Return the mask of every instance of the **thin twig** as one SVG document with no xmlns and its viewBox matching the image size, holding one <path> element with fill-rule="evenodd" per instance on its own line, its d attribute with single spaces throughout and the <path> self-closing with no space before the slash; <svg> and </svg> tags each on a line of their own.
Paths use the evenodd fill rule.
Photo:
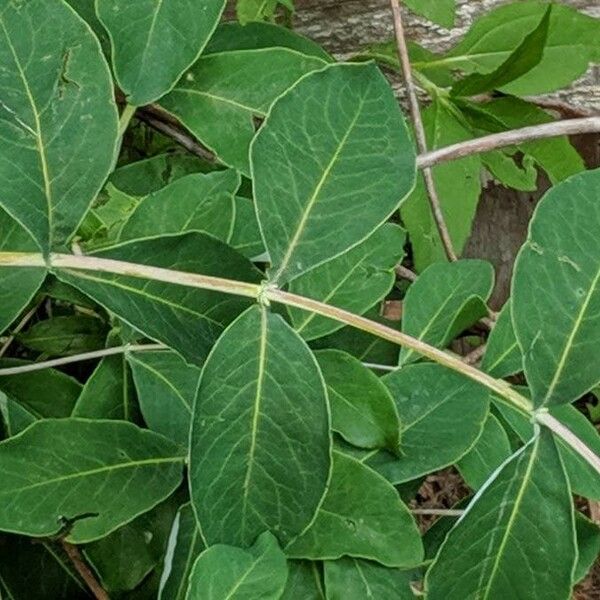
<svg viewBox="0 0 600 600">
<path fill-rule="evenodd" d="M 489 135 L 456 144 L 420 155 L 417 159 L 418 168 L 425 169 L 440 163 L 455 160 L 471 155 L 486 152 L 504 147 L 552 137 L 600 132 L 600 117 L 596 116 L 578 119 L 567 119 L 553 122 Z"/>
<path fill-rule="evenodd" d="M 419 276 L 411 270 L 406 267 L 402 265 L 398 265 L 395 267 L 395 271 L 398 276 L 411 282 L 415 282 Z"/>
<path fill-rule="evenodd" d="M 85 582 L 92 593 L 97 600 L 111 600 L 108 594 L 98 581 L 82 557 L 78 547 L 63 540 L 61 540 L 62 546 L 73 565 L 76 570 Z"/>
<path fill-rule="evenodd" d="M 420 154 L 427 153 L 427 143 L 415 86 L 412 75 L 412 70 L 405 38 L 402 16 L 399 0 L 390 0 L 394 21 L 395 34 L 401 69 L 406 89 L 411 116 L 414 125 L 417 148 Z M 448 259 L 452 261 L 458 260 L 454 250 L 451 238 L 446 224 L 437 192 L 432 171 L 426 166 L 423 170 L 423 177 L 434 221 L 443 246 Z"/>
<path fill-rule="evenodd" d="M 455 509 L 438 509 L 432 508 L 430 509 L 426 508 L 411 509 L 411 513 L 417 515 L 445 516 L 462 516 L 465 512 L 465 510 Z"/>
<path fill-rule="evenodd" d="M 134 345 L 129 344 L 120 346 L 54 359 L 19 366 L 0 369 L 0 376 L 6 376 L 17 375 L 75 363 L 120 354 L 131 352 L 143 352 L 165 350 L 166 346 L 159 344 L 152 344 Z"/>
<path fill-rule="evenodd" d="M 27 324 L 36 313 L 38 309 L 38 304 L 29 311 L 17 325 L 12 332 L 4 344 L 0 349 L 0 357 L 2 357 L 6 352 L 15 339 L 17 334 L 21 332 Z"/>
<path fill-rule="evenodd" d="M 467 364 L 472 365 L 476 365 L 484 355 L 486 350 L 486 344 L 482 344 L 476 348 L 470 353 L 463 357 L 463 361 Z"/>
<path fill-rule="evenodd" d="M 369 368 L 373 370 L 385 371 L 390 372 L 397 370 L 399 368 L 398 366 L 378 364 L 374 363 L 363 362 L 362 364 L 367 368 Z"/>
</svg>

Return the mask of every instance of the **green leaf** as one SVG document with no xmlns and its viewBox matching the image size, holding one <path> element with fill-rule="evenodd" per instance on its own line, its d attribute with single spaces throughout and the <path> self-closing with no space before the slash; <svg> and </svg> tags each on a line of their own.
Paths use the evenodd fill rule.
<svg viewBox="0 0 600 600">
<path fill-rule="evenodd" d="M 255 132 L 255 118 L 264 118 L 274 100 L 306 73 L 322 68 L 326 63 L 321 59 L 304 55 L 286 48 L 263 48 L 265 49 L 232 51 L 202 56 L 181 79 L 170 93 L 160 101 L 161 106 L 178 118 L 202 143 L 215 152 L 221 161 L 249 175 L 248 149 Z"/>
<path fill-rule="evenodd" d="M 192 501 L 207 544 L 226 542 L 247 547 L 264 529 L 269 529 L 285 544 L 298 535 L 310 524 L 324 496 L 330 475 L 331 447 L 329 410 L 324 382 L 314 358 L 302 340 L 279 316 L 255 306 L 249 309 L 225 331 L 213 349 L 203 369 L 193 417 L 190 457 L 190 485 Z"/>
<path fill-rule="evenodd" d="M 506 59 L 491 72 L 483 74 L 475 73 L 456 83 L 451 90 L 453 94 L 459 96 L 472 96 L 501 88 L 526 74 L 539 64 L 542 59 L 545 46 L 547 41 L 552 5 L 549 5 L 536 27 L 524 37 L 522 41 Z"/>
<path fill-rule="evenodd" d="M 72 416 L 91 419 L 107 419 L 133 421 L 136 413 L 134 392 L 132 389 L 130 376 L 123 355 L 107 356 L 101 361 L 87 381 L 73 410 Z"/>
<path fill-rule="evenodd" d="M 291 0 L 237 0 L 236 9 L 237 18 L 241 25 L 245 25 L 255 21 L 265 21 L 273 18 L 278 4 L 288 5 Z"/>
<path fill-rule="evenodd" d="M 171 494 L 181 481 L 183 459 L 177 446 L 159 435 L 140 429 L 129 423 L 112 421 L 92 421 L 77 419 L 47 419 L 35 423 L 22 433 L 0 444 L 0 469 L 3 473 L 3 485 L 0 491 L 0 530 L 36 537 L 53 536 L 66 526 L 68 533 L 67 539 L 74 543 L 86 543 L 102 537 L 146 511 Z"/>
<path fill-rule="evenodd" d="M 187 503 L 180 508 L 173 523 L 169 539 L 169 544 L 165 556 L 160 585 L 158 600 L 185 600 L 190 574 L 195 561 L 199 554 L 205 549 L 191 504 Z"/>
<path fill-rule="evenodd" d="M 265 532 L 259 536 L 255 543 L 248 550 L 220 544 L 212 546 L 203 552 L 194 564 L 187 596 L 188 600 L 199 598 L 210 600 L 238 600 L 254 598 L 279 598 L 284 590 L 288 572 L 285 556 L 279 547 L 277 540 L 272 534 Z"/>
<path fill-rule="evenodd" d="M 327 592 L 326 600 L 347 600 L 382 599 L 413 600 L 415 597 L 409 585 L 414 578 L 411 571 L 387 568 L 374 562 L 349 558 L 343 558 L 335 561 L 328 561 L 324 562 L 325 576 L 325 584 Z"/>
<path fill-rule="evenodd" d="M 235 221 L 229 244 L 246 257 L 253 259 L 264 254 L 264 243 L 260 231 L 253 203 L 250 199 L 239 196 L 235 198 Z"/>
<path fill-rule="evenodd" d="M 516 339 L 512 322 L 512 316 L 511 303 L 509 299 L 500 312 L 495 325 L 488 339 L 487 345 L 484 357 L 482 361 L 481 368 L 494 377 L 501 378 L 520 372 L 523 368 L 523 360 L 520 348 Z"/>
<path fill-rule="evenodd" d="M 426 269 L 410 287 L 405 297 L 403 305 L 402 326 L 403 332 L 427 343 L 442 348 L 449 344 L 458 334 L 487 314 L 486 302 L 492 291 L 494 283 L 494 270 L 488 262 L 477 260 L 461 260 L 453 263 L 441 263 L 432 265 Z M 401 348 L 399 365 L 405 365 L 418 360 L 419 356 L 411 349 Z"/>
<path fill-rule="evenodd" d="M 56 272 L 57 277 L 79 289 L 144 334 L 174 349 L 190 362 L 201 365 L 224 327 L 249 305 L 248 300 L 216 292 L 112 274 L 62 269 Z M 129 242 L 96 252 L 93 256 L 207 275 L 218 276 L 259 283 L 261 275 L 246 259 L 222 242 L 203 233 L 190 233 L 179 236 L 151 238 Z"/>
<path fill-rule="evenodd" d="M 563 4 L 555 4 L 551 14 L 547 41 L 542 59 L 537 66 L 521 77 L 502 88 L 504 92 L 520 96 L 542 94 L 566 87 L 586 71 L 590 62 L 598 59 L 599 53 L 597 41 L 600 30 L 598 20 Z M 503 63 L 540 21 L 548 6 L 546 2 L 531 1 L 510 3 L 485 13 L 471 28 L 458 45 L 445 56 L 430 63 L 420 64 L 416 67 L 425 72 L 431 68 L 439 69 L 442 65 L 470 73 L 474 72 L 485 73 L 491 72 Z"/>
<path fill-rule="evenodd" d="M 75 571 L 70 560 L 60 545 L 47 541 L 36 541 L 20 536 L 1 535 L 0 540 L 0 590 L 4 591 L 3 598 L 10 600 L 70 600 L 77 598 L 89 598 L 88 590 Z"/>
<path fill-rule="evenodd" d="M 98 318 L 84 315 L 71 315 L 55 317 L 37 322 L 24 332 L 17 335 L 18 341 L 24 346 L 35 351 L 44 353 L 50 356 L 62 356 L 78 354 L 103 348 L 105 344 L 107 333 L 106 325 Z"/>
<path fill-rule="evenodd" d="M 188 447 L 190 426 L 193 402 L 197 391 L 201 370 L 185 363 L 183 359 L 173 352 L 157 351 L 159 352 L 144 352 L 128 353 L 127 360 L 131 368 L 138 393 L 139 405 L 145 421 L 150 429 L 174 441 L 184 448 Z"/>
<path fill-rule="evenodd" d="M 469 237 L 481 190 L 480 174 L 481 168 L 481 159 L 474 155 L 432 167 L 432 171 L 445 221 L 456 252 L 461 253 Z M 415 268 L 420 272 L 433 262 L 446 261 L 446 256 L 431 214 L 431 209 L 421 175 L 417 179 L 417 186 L 402 207 L 401 212 L 404 224 L 407 228 L 414 256 Z M 428 147 L 431 150 L 472 139 L 474 134 L 466 126 L 454 107 L 443 99 L 434 99 L 431 105 L 423 111 L 422 116 L 425 129 Z"/>
<path fill-rule="evenodd" d="M 503 185 L 507 187 L 522 191 L 535 191 L 537 187 L 538 172 L 533 157 L 530 155 L 518 156 L 518 163 L 513 157 L 518 153 L 510 148 L 496 151 L 482 153 L 480 156 L 484 167 L 490 172 L 493 177 Z"/>
<path fill-rule="evenodd" d="M 46 274 L 45 269 L 30 268 L 30 269 L 3 267 L 0 271 L 0 305 L 2 309 L 0 313 L 0 334 L 18 317 L 22 310 L 26 308 L 42 284 Z M 6 212 L 0 206 L 0 252 L 39 252 L 39 248 L 29 234 Z"/>
<path fill-rule="evenodd" d="M 307 531 L 285 548 L 286 554 L 293 558 L 324 559 L 335 559 L 344 556 L 350 556 L 375 560 L 389 567 L 415 567 L 423 560 L 423 550 L 417 526 L 410 512 L 401 500 L 392 485 L 374 471 L 354 458 L 336 451 L 333 455 L 333 469 L 331 483 L 316 519 Z"/>
<path fill-rule="evenodd" d="M 55 369 L 45 369 L 26 373 L 0 377 L 0 389 L 10 397 L 16 400 L 29 412 L 37 418 L 54 418 L 69 417 L 82 390 L 82 386 L 73 378 Z M 31 363 L 17 359 L 1 359 L 0 368 L 4 368 L 24 366 Z"/>
<path fill-rule="evenodd" d="M 325 600 L 325 596 L 321 573 L 317 562 L 309 561 L 300 561 L 288 560 L 288 577 L 284 591 L 281 600 Z"/>
<path fill-rule="evenodd" d="M 108 69 L 97 40 L 83 20 L 63 1 L 31 0 L 23 3 L 5 2 L 0 19 L 0 62 L 3 66 L 0 88 L 3 100 L 0 110 L 0 184 L 2 191 L 0 205 L 26 229 L 45 252 L 59 248 L 69 240 L 112 167 L 117 137 L 117 113 L 113 98 L 113 86 Z"/>
<path fill-rule="evenodd" d="M 361 315 L 387 295 L 394 284 L 395 278 L 394 267 L 401 262 L 404 255 L 405 231 L 399 227 L 390 223 L 382 226 L 363 242 L 351 250 L 298 277 L 290 285 L 290 291 L 315 299 Z M 289 308 L 289 313 L 295 329 L 307 341 L 332 333 L 343 326 L 338 322 L 297 309 Z"/>
<path fill-rule="evenodd" d="M 454 26 L 456 7 L 456 0 L 405 0 L 406 5 L 412 10 L 418 14 L 446 28 L 451 28 Z"/>
<path fill-rule="evenodd" d="M 470 504 L 467 512 L 448 535 L 427 575 L 426 588 L 428 599 L 461 600 L 478 597 L 501 600 L 520 597 L 536 600 L 564 600 L 570 597 L 572 573 L 576 558 L 575 534 L 570 489 L 556 448 L 549 430 L 543 432 L 511 458 Z"/>
<path fill-rule="evenodd" d="M 138 107 L 155 101 L 170 90 L 184 71 L 197 59 L 217 25 L 225 5 L 225 0 L 171 0 L 167 2 L 160 0 L 139 0 L 132 2 L 125 0 L 96 0 L 96 13 L 110 36 L 114 69 L 119 86 L 126 94 L 128 103 Z"/>
<path fill-rule="evenodd" d="M 538 205 L 531 222 L 528 237 L 517 258 L 513 280 L 512 313 L 516 336 L 524 356 L 524 369 L 532 394 L 532 399 L 536 407 L 569 403 L 600 383 L 600 364 L 593 359 L 600 337 L 600 271 L 597 258 L 600 254 L 600 213 L 598 202 L 600 191 L 600 169 L 577 175 L 551 189 Z"/>
<path fill-rule="evenodd" d="M 380 452 L 367 459 L 367 464 L 395 484 L 409 481 L 456 462 L 472 448 L 482 431 L 489 410 L 488 391 L 474 382 L 437 364 L 424 363 L 405 367 L 385 376 L 383 380 L 395 400 L 402 426 L 401 433 L 401 457 L 394 457 L 386 453 Z"/>
<path fill-rule="evenodd" d="M 153 236 L 183 233 L 191 231 L 202 231 L 224 241 L 230 241 L 236 211 L 235 194 L 240 184 L 240 175 L 232 169 L 205 174 L 194 174 L 185 176 L 143 199 L 137 205 L 124 224 L 119 236 L 120 242 Z"/>
<path fill-rule="evenodd" d="M 16 401 L 8 397 L 4 393 L 0 392 L 0 414 L 4 422 L 6 437 L 11 437 L 16 435 L 25 429 L 30 425 L 37 420 L 37 417 Z"/>
<path fill-rule="evenodd" d="M 460 459 L 456 466 L 466 483 L 474 490 L 480 489 L 497 468 L 511 455 L 511 447 L 509 439 L 502 425 L 494 415 L 489 414 L 480 437 L 470 451 Z"/>
<path fill-rule="evenodd" d="M 361 362 L 350 355 L 337 350 L 323 350 L 315 354 L 327 386 L 332 416 L 332 428 L 348 442 L 361 448 L 386 448 L 393 453 L 399 453 L 400 437 L 400 423 L 395 403 L 388 390 L 378 377 L 361 364 Z"/>
<path fill-rule="evenodd" d="M 308 56 L 313 56 L 332 63 L 332 57 L 320 46 L 312 40 L 289 29 L 272 23 L 254 22 L 243 25 L 236 22 L 226 22 L 220 24 L 211 38 L 205 50 L 204 55 L 240 50 L 253 50 L 263 48 L 283 47 L 291 49 Z"/>
<path fill-rule="evenodd" d="M 252 144 L 251 157 L 257 213 L 272 266 L 272 281 L 282 284 L 339 255 L 364 241 L 398 206 L 414 185 L 415 157 L 404 120 L 389 84 L 373 64 L 339 64 L 306 76 L 276 102 Z"/>
<path fill-rule="evenodd" d="M 177 495 L 173 495 L 150 511 L 145 513 L 103 538 L 85 546 L 83 552 L 86 559 L 98 574 L 103 587 L 110 593 L 118 597 L 125 592 L 135 589 L 152 572 L 162 559 L 170 531 L 170 527 L 177 509 Z"/>
<path fill-rule="evenodd" d="M 578 582 L 582 580 L 592 568 L 600 554 L 600 527 L 581 513 L 577 511 L 575 513 L 575 522 L 578 552 L 578 558 L 573 577 L 574 582 Z"/>
</svg>

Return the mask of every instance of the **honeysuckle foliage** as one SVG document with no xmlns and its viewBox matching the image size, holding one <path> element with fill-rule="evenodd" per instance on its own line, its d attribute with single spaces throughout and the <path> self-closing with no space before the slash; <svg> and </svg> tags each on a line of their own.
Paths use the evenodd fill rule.
<svg viewBox="0 0 600 600">
<path fill-rule="evenodd" d="M 451 238 L 459 252 L 467 241 L 481 186 L 481 169 L 517 189 L 533 189 L 539 168 L 555 185 L 541 200 L 515 265 L 511 297 L 495 320 L 479 370 L 454 353 L 453 340 L 481 331 L 494 285 L 493 266 L 479 258 L 446 262 L 426 199 L 409 126 L 382 71 L 371 61 L 337 62 L 317 44 L 274 22 L 294 10 L 291 2 L 238 1 L 239 23 L 222 23 L 223 0 L 69 0 L 0 0 L 0 418 L 0 593 L 11 599 L 79 598 L 103 588 L 110 597 L 219 600 L 227 598 L 318 599 L 464 598 L 566 600 L 593 563 L 600 546 L 600 530 L 575 509 L 573 494 L 600 501 L 600 437 L 574 403 L 600 384 L 595 350 L 600 340 L 600 170 L 584 172 L 582 160 L 565 138 L 545 139 L 433 167 Z M 564 87 L 600 56 L 599 22 L 563 5 L 519 1 L 482 16 L 459 44 L 441 57 L 413 45 L 413 65 L 432 100 L 423 116 L 430 147 L 435 148 L 487 133 L 551 121 L 553 116 L 520 97 Z M 473 492 L 460 505 L 465 514 L 446 516 L 423 536 L 412 508 L 422 478 L 453 465 Z M 409 1 L 409 8 L 445 27 L 454 21 L 454 1 Z M 185 152 L 144 124 L 158 118 L 165 132 L 192 139 L 203 158 Z M 395 269 L 408 255 L 418 274 L 412 283 L 396 280 Z M 369 53 L 393 67 L 398 59 L 383 44 Z M 402 299 L 401 321 L 380 307 Z M 470 96 L 493 93 L 484 104 Z"/>
</svg>

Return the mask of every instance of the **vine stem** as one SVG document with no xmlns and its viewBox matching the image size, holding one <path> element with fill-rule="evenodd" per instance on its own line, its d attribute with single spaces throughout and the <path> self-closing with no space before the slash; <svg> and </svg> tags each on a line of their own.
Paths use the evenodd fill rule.
<svg viewBox="0 0 600 600">
<path fill-rule="evenodd" d="M 121 114 L 119 121 L 119 127 L 118 131 L 119 135 L 119 138 L 122 138 L 128 126 L 136 111 L 136 107 L 130 104 L 126 104 Z"/>
<path fill-rule="evenodd" d="M 504 380 L 494 378 L 463 361 L 461 357 L 457 357 L 399 331 L 336 307 L 302 296 L 281 290 L 271 285 L 262 285 L 114 260 L 81 255 L 53 254 L 47 257 L 38 253 L 16 253 L 0 252 L 0 267 L 45 267 L 54 270 L 82 270 L 109 273 L 138 278 L 154 280 L 185 286 L 221 292 L 255 299 L 263 303 L 275 302 L 312 312 L 374 335 L 411 350 L 471 379 L 493 391 L 505 401 L 513 405 L 553 431 L 581 456 L 600 474 L 600 459 L 576 435 L 545 411 L 534 411 L 531 401 L 517 392 Z"/>
<path fill-rule="evenodd" d="M 89 567 L 84 560 L 77 546 L 74 545 L 62 540 L 62 546 L 74 567 L 85 582 L 92 593 L 97 600 L 111 600 L 105 589 L 101 586 Z"/>
<path fill-rule="evenodd" d="M 411 116 L 414 126 L 417 148 L 420 154 L 427 153 L 427 146 L 426 137 L 415 86 L 405 36 L 401 8 L 398 0 L 390 0 L 394 23 L 396 42 L 402 74 L 405 84 Z M 423 177 L 432 214 L 441 242 L 447 257 L 451 261 L 456 261 L 457 257 L 444 217 L 431 168 L 426 166 L 423 170 Z"/>
<path fill-rule="evenodd" d="M 15 339 L 17 334 L 19 334 L 29 322 L 36 313 L 39 307 L 38 304 L 32 308 L 26 314 L 13 330 L 3 345 L 0 349 L 0 358 L 4 355 L 11 345 Z"/>
</svg>

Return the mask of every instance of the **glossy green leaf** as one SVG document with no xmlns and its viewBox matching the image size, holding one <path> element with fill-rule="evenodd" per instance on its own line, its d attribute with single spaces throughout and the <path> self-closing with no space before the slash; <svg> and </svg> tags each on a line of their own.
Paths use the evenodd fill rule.
<svg viewBox="0 0 600 600">
<path fill-rule="evenodd" d="M 344 556 L 350 556 L 375 560 L 390 567 L 412 567 L 418 565 L 423 557 L 423 550 L 417 525 L 408 509 L 400 499 L 394 487 L 382 477 L 356 459 L 336 451 L 334 455 L 332 479 L 324 501 L 315 521 L 306 532 L 286 547 L 286 554 L 293 558 L 324 559 L 335 559 Z"/>
<path fill-rule="evenodd" d="M 256 208 L 272 267 L 272 280 L 282 284 L 341 254 L 362 242 L 397 208 L 414 185 L 415 167 L 414 150 L 403 118 L 389 84 L 373 64 L 334 65 L 305 77 L 276 102 L 252 144 L 251 157 Z"/>
<path fill-rule="evenodd" d="M 552 5 L 549 5 L 536 27 L 524 37 L 522 41 L 506 59 L 492 71 L 484 74 L 474 73 L 454 85 L 452 91 L 456 96 L 472 96 L 499 89 L 526 74 L 539 64 L 543 56 L 544 49 L 547 42 Z"/>
<path fill-rule="evenodd" d="M 533 600 L 564 600 L 570 597 L 573 570 L 577 554 L 572 506 L 569 487 L 558 452 L 549 431 L 545 431 L 513 456 L 473 500 L 467 512 L 448 535 L 427 575 L 426 584 L 427 598 L 449 600 L 481 597 L 491 600 L 521 597 Z"/>
<path fill-rule="evenodd" d="M 415 596 L 411 589 L 410 584 L 415 578 L 410 571 L 388 568 L 382 566 L 374 562 L 350 558 L 344 558 L 334 561 L 326 561 L 324 566 L 325 576 L 326 596 L 327 600 L 347 600 L 382 599 L 393 598 L 397 600 L 413 600 Z"/>
<path fill-rule="evenodd" d="M 189 600 L 200 598 L 208 600 L 249 600 L 253 598 L 279 598 L 283 591 L 288 573 L 285 556 L 281 550 L 276 539 L 272 534 L 265 532 L 259 536 L 254 545 L 247 550 L 231 546 L 217 544 L 204 551 L 196 561 L 191 575 L 187 598 Z"/>
<path fill-rule="evenodd" d="M 398 453 L 400 444 L 400 423 L 394 400 L 386 387 L 374 373 L 362 365 L 360 361 L 348 354 L 337 350 L 323 350 L 315 354 L 327 386 L 332 416 L 332 428 L 348 442 L 361 448 L 386 448 L 393 453 Z"/>
<path fill-rule="evenodd" d="M 62 269 L 55 274 L 62 280 L 78 288 L 142 333 L 171 347 L 191 362 L 200 365 L 225 326 L 250 304 L 248 300 L 226 294 L 119 275 Z M 260 282 L 260 274 L 247 260 L 225 244 L 208 235 L 200 233 L 190 233 L 179 236 L 168 236 L 128 242 L 94 253 L 94 256 L 207 275 L 222 276 L 244 281 Z"/>
<path fill-rule="evenodd" d="M 225 542 L 247 547 L 265 528 L 271 531 L 286 544 L 309 525 L 322 501 L 329 480 L 331 444 L 329 425 L 330 418 L 325 386 L 316 361 L 302 340 L 279 316 L 255 306 L 247 311 L 226 330 L 213 349 L 203 369 L 193 417 L 190 456 L 190 485 L 192 500 L 204 537 L 209 544 Z"/>
<path fill-rule="evenodd" d="M 63 1 L 32 0 L 27 2 L 4 2 L 0 19 L 0 62 L 3 66 L 0 81 L 2 98 L 0 126 L 0 186 L 3 190 L 0 205 L 24 227 L 45 251 L 61 247 L 72 235 L 112 167 L 117 137 L 117 113 L 113 98 L 113 86 L 108 69 L 97 40 L 83 20 Z"/>
<path fill-rule="evenodd" d="M 170 526 L 176 513 L 178 495 L 176 494 L 161 503 L 150 511 L 145 513 L 101 539 L 86 545 L 83 551 L 85 558 L 97 573 L 104 588 L 112 595 L 119 596 L 136 588 L 159 564 L 162 559 L 170 531 Z"/>
<path fill-rule="evenodd" d="M 103 348 L 105 344 L 107 333 L 106 325 L 98 318 L 85 315 L 72 315 L 68 316 L 59 316 L 37 322 L 24 332 L 17 335 L 18 341 L 24 346 L 35 351 L 43 353 L 49 356 L 63 356 L 83 353 Z"/>
<path fill-rule="evenodd" d="M 444 347 L 461 332 L 487 314 L 486 302 L 492 291 L 494 283 L 494 274 L 492 266 L 486 262 L 478 260 L 461 260 L 450 264 L 445 263 L 435 264 L 426 269 L 410 287 L 403 302 L 402 327 L 403 332 L 437 347 Z M 410 349 L 401 348 L 399 365 L 405 365 L 418 359 L 418 355 Z"/>
<path fill-rule="evenodd" d="M 470 380 L 439 365 L 425 363 L 405 367 L 385 376 L 383 380 L 395 400 L 402 426 L 401 433 L 401 457 L 394 457 L 382 451 L 367 458 L 367 463 L 395 484 L 408 481 L 454 463 L 471 449 L 481 434 L 489 409 L 488 393 L 486 389 Z"/>
<path fill-rule="evenodd" d="M 362 243 L 345 253 L 296 278 L 290 285 L 290 291 L 315 299 L 361 315 L 387 295 L 394 284 L 395 278 L 394 267 L 399 264 L 404 256 L 405 232 L 400 227 L 386 223 Z M 341 323 L 308 312 L 290 308 L 289 313 L 295 329 L 304 339 L 311 340 L 328 334 L 341 328 Z"/>
<path fill-rule="evenodd" d="M 325 595 L 319 563 L 312 561 L 304 561 L 288 560 L 288 576 L 286 584 L 281 600 L 296 600 L 300 598 L 303 600 L 325 600 Z"/>
<path fill-rule="evenodd" d="M 37 371 L 0 377 L 0 390 L 17 401 L 37 418 L 58 418 L 70 416 L 83 387 L 73 378 L 55 369 L 45 369 Z M 17 359 L 1 359 L 0 368 L 20 367 L 31 363 Z"/>
<path fill-rule="evenodd" d="M 4 430 L 6 437 L 11 437 L 21 432 L 37 420 L 37 417 L 22 405 L 5 394 L 0 391 L 0 415 L 4 423 Z"/>
<path fill-rule="evenodd" d="M 528 238 L 517 257 L 513 281 L 512 311 L 516 336 L 524 356 L 524 368 L 535 406 L 549 406 L 571 402 L 600 383 L 600 366 L 593 358 L 600 336 L 600 271 L 597 258 L 600 254 L 600 210 L 598 202 L 600 191 L 600 169 L 577 175 L 551 189 L 540 203 L 531 222 Z"/>
<path fill-rule="evenodd" d="M 469 237 L 481 190 L 480 174 L 481 168 L 481 159 L 474 155 L 432 167 L 432 171 L 443 215 L 456 253 L 461 253 Z M 431 209 L 422 176 L 418 176 L 416 187 L 401 208 L 401 215 L 408 232 L 414 256 L 415 268 L 420 272 L 433 262 L 446 261 L 446 256 L 431 214 Z M 434 99 L 431 105 L 423 111 L 422 116 L 425 129 L 428 147 L 431 150 L 472 139 L 473 135 L 453 106 L 442 100 Z"/>
<path fill-rule="evenodd" d="M 325 50 L 315 42 L 286 27 L 264 22 L 255 22 L 242 25 L 236 22 L 226 22 L 220 24 L 211 38 L 203 54 L 212 54 L 240 50 L 253 50 L 262 48 L 283 47 L 288 48 L 309 56 L 314 56 L 330 63 L 333 59 Z"/>
<path fill-rule="evenodd" d="M 158 600 L 184 600 L 186 595 L 190 576 L 195 560 L 205 548 L 193 511 L 191 504 L 187 503 L 180 508 L 172 524 L 167 551 L 165 555 L 160 585 Z"/>
<path fill-rule="evenodd" d="M 566 86 L 585 72 L 589 62 L 597 59 L 599 54 L 597 42 L 600 26 L 597 19 L 577 11 L 572 7 L 558 3 L 553 6 L 547 40 L 542 59 L 536 67 L 515 81 L 503 87 L 502 91 L 521 96 L 547 93 Z M 548 6 L 546 2 L 536 1 L 509 3 L 484 14 L 471 28 L 458 45 L 453 48 L 446 56 L 419 67 L 426 73 L 429 68 L 438 68 L 442 65 L 469 73 L 473 72 L 488 73 L 503 63 L 540 21 Z"/>
<path fill-rule="evenodd" d="M 293 0 L 237 0 L 236 5 L 236 12 L 238 20 L 242 25 L 246 25 L 252 22 L 258 22 L 272 19 L 279 4 L 288 6 Z"/>
<path fill-rule="evenodd" d="M 205 174 L 194 174 L 183 177 L 145 198 L 137 204 L 124 225 L 119 236 L 120 242 L 153 236 L 183 233 L 190 231 L 202 231 L 228 242 L 232 234 L 236 208 L 235 194 L 240 184 L 239 174 L 231 169 Z"/>
<path fill-rule="evenodd" d="M 101 361 L 87 381 L 73 410 L 72 416 L 91 419 L 108 419 L 132 421 L 136 415 L 135 398 L 135 393 L 131 385 L 131 381 L 124 355 L 107 356 Z"/>
<path fill-rule="evenodd" d="M 484 357 L 482 361 L 481 368 L 492 376 L 499 378 L 505 377 L 522 371 L 523 367 L 523 358 L 514 331 L 512 320 L 511 302 L 509 300 L 500 312 L 495 325 L 489 336 Z"/>
<path fill-rule="evenodd" d="M 455 19 L 456 4 L 456 0 L 406 0 L 406 5 L 412 10 L 418 14 L 444 27 L 449 28 L 453 27 Z"/>
<path fill-rule="evenodd" d="M 27 306 L 40 287 L 45 277 L 45 269 L 24 269 L 3 267 L 0 272 L 0 305 L 2 309 L 0 313 L 0 335 L 12 323 Z M 0 251 L 9 252 L 38 252 L 39 248 L 28 233 L 0 207 Z"/>
<path fill-rule="evenodd" d="M 264 243 L 260 231 L 252 200 L 242 197 L 236 197 L 235 202 L 235 221 L 229 244 L 246 257 L 253 259 L 264 254 Z"/>
<path fill-rule="evenodd" d="M 240 170 L 245 174 L 249 174 L 248 149 L 255 132 L 255 118 L 264 118 L 274 100 L 302 76 L 312 71 L 320 69 L 327 64 L 322 60 L 285 48 L 266 48 L 262 49 L 233 51 L 204 56 L 184 75 L 174 88 L 159 104 L 174 115 L 205 145 L 215 152 L 221 161 Z"/>
<path fill-rule="evenodd" d="M 69 600 L 89 598 L 88 589 L 76 572 L 70 560 L 59 544 L 50 541 L 32 540 L 21 536 L 4 535 L 0 537 L 0 589 L 7 600 Z"/>
<path fill-rule="evenodd" d="M 481 435 L 471 450 L 457 463 L 457 467 L 465 482 L 474 490 L 481 488 L 487 480 L 494 472 L 511 454 L 511 447 L 509 439 L 502 425 L 494 415 L 489 414 L 485 422 Z"/>
<path fill-rule="evenodd" d="M 137 106 L 146 105 L 158 99 L 170 90 L 181 75 L 198 57 L 215 29 L 225 5 L 225 0 L 168 0 L 138 0 L 131 2 L 124 0 L 96 0 L 97 15 L 110 36 L 114 69 L 119 86 L 126 94 L 128 103 Z"/>
<path fill-rule="evenodd" d="M 102 537 L 146 511 L 171 494 L 181 481 L 183 460 L 178 447 L 161 436 L 138 428 L 128 423 L 111 421 L 92 421 L 77 419 L 46 419 L 35 423 L 22 433 L 0 444 L 0 469 L 3 474 L 3 485 L 0 491 L 0 530 L 36 537 L 48 537 L 66 529 L 68 539 L 74 543 L 88 542 Z"/>
<path fill-rule="evenodd" d="M 188 364 L 174 352 L 157 351 L 130 353 L 126 357 L 132 370 L 141 411 L 145 421 L 150 429 L 176 442 L 186 449 L 188 445 L 193 402 L 197 391 L 201 370 Z"/>
<path fill-rule="evenodd" d="M 600 527 L 581 513 L 577 511 L 575 514 L 575 522 L 578 553 L 578 558 L 573 578 L 575 582 L 581 581 L 593 567 L 600 553 Z"/>
</svg>

